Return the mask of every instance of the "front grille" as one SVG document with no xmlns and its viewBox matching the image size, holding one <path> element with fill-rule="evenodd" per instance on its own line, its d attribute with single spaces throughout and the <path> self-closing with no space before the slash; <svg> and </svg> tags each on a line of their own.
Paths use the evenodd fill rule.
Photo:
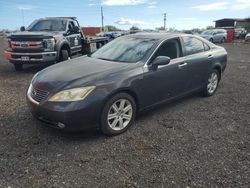
<svg viewBox="0 0 250 188">
<path fill-rule="evenodd" d="M 31 96 L 35 101 L 39 103 L 43 101 L 48 97 L 49 93 L 48 91 L 40 90 L 42 89 L 32 88 L 31 92 Z"/>
<path fill-rule="evenodd" d="M 43 49 L 43 42 L 41 41 L 12 41 L 10 42 L 11 44 L 11 48 L 14 49 Z"/>
</svg>

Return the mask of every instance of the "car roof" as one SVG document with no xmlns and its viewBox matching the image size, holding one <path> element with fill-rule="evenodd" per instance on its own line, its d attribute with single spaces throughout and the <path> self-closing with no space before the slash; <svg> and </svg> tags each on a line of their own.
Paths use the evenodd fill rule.
<svg viewBox="0 0 250 188">
<path fill-rule="evenodd" d="M 142 32 L 138 33 L 129 35 L 127 35 L 127 37 L 140 38 L 156 39 L 161 40 L 169 39 L 178 37 L 189 36 L 195 36 L 193 35 L 188 34 L 176 33 L 151 33 Z"/>
<path fill-rule="evenodd" d="M 45 18 L 41 18 L 38 20 L 76 20 L 76 17 L 46 17 Z"/>
</svg>

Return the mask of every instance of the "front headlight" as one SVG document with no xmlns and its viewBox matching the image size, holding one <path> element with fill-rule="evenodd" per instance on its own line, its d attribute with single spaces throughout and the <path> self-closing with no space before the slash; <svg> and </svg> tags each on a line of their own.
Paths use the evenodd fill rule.
<svg viewBox="0 0 250 188">
<path fill-rule="evenodd" d="M 95 88 L 95 86 L 88 86 L 90 87 L 75 88 L 61 91 L 52 96 L 49 100 L 49 101 L 54 102 L 67 102 L 78 101 L 82 100 L 92 92 Z"/>
<path fill-rule="evenodd" d="M 43 40 L 44 44 L 44 47 L 45 51 L 53 51 L 55 46 L 55 39 L 53 38 L 49 39 L 45 39 Z"/>
</svg>

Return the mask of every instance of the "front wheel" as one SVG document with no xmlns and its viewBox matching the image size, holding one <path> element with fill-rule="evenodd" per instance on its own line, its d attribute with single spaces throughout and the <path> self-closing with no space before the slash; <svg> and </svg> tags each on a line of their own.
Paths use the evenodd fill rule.
<svg viewBox="0 0 250 188">
<path fill-rule="evenodd" d="M 214 69 L 215 70 L 212 70 L 209 74 L 204 88 L 203 91 L 204 96 L 208 96 L 207 97 L 214 95 L 215 91 L 216 92 L 219 82 L 219 76 L 220 76 L 218 71 Z"/>
<path fill-rule="evenodd" d="M 209 41 L 213 43 L 213 38 L 210 38 Z"/>
<path fill-rule="evenodd" d="M 114 136 L 120 134 L 124 132 L 130 127 L 133 122 L 135 118 L 136 112 L 136 105 L 134 99 L 129 94 L 125 93 L 120 93 L 116 95 L 115 95 L 111 98 L 108 101 L 104 107 L 101 117 L 101 129 L 103 133 L 109 136 Z"/>
<path fill-rule="evenodd" d="M 16 71 L 20 71 L 23 70 L 23 65 L 21 64 L 14 64 L 14 65 Z"/>
<path fill-rule="evenodd" d="M 60 55 L 60 60 L 58 61 L 62 62 L 60 61 L 65 61 L 69 59 L 69 54 L 68 50 L 63 50 L 65 49 L 61 50 Z"/>
</svg>

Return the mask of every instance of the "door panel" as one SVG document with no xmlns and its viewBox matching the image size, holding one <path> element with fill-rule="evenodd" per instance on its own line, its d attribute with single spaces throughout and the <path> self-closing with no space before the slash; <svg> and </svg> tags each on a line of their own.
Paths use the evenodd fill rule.
<svg viewBox="0 0 250 188">
<path fill-rule="evenodd" d="M 171 60 L 169 64 L 164 66 L 159 66 L 157 70 L 155 71 L 151 70 L 150 71 L 148 67 L 144 67 L 144 76 L 141 85 L 140 89 L 140 93 L 142 94 L 140 97 L 142 102 L 143 102 L 142 106 L 150 106 L 150 105 L 165 101 L 166 100 L 179 95 L 182 93 L 185 87 L 187 74 L 186 70 L 186 66 L 181 68 L 178 66 L 185 63 L 185 58 L 181 57 L 176 59 Z"/>
<path fill-rule="evenodd" d="M 187 68 L 186 66 L 187 72 L 187 84 L 185 90 L 187 92 L 202 86 L 202 85 L 207 74 L 207 70 L 209 69 L 210 61 L 209 56 L 212 54 L 209 52 L 203 52 L 199 53 L 187 56 L 185 61 L 187 64 Z"/>
<path fill-rule="evenodd" d="M 69 38 L 71 50 L 73 53 L 81 51 L 82 47 L 81 42 L 81 35 L 79 34 L 73 34 L 69 36 Z"/>
</svg>

